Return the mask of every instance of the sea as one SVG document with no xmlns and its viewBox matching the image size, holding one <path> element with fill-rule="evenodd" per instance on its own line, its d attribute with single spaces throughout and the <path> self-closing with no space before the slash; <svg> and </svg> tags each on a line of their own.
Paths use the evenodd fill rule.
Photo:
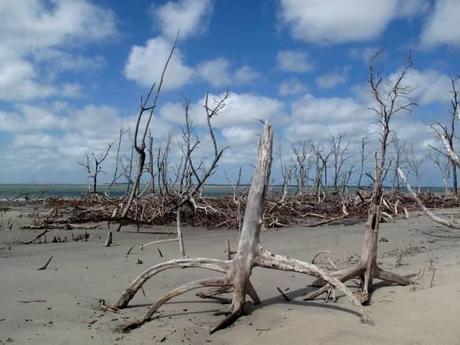
<svg viewBox="0 0 460 345">
<path fill-rule="evenodd" d="M 25 200 L 49 198 L 59 198 L 68 199 L 77 198 L 89 193 L 89 187 L 85 184 L 0 184 L 0 200 Z M 210 197 L 219 197 L 233 194 L 234 190 L 232 186 L 228 185 L 220 185 L 213 184 L 206 185 L 203 191 L 203 196 Z M 124 184 L 116 184 L 111 187 L 110 192 L 110 197 L 118 197 L 126 195 L 128 185 Z M 425 192 L 440 193 L 444 192 L 444 187 L 422 187 L 421 191 Z M 97 187 L 102 194 L 107 189 L 108 185 L 102 184 Z M 288 188 L 290 193 L 294 193 L 296 189 L 295 185 Z M 272 189 L 279 192 L 281 191 L 281 186 L 273 186 Z M 352 186 L 347 189 L 350 192 L 354 192 L 357 188 Z M 249 188 L 249 186 L 240 186 L 239 191 Z M 406 190 L 402 187 L 401 191 Z"/>
</svg>

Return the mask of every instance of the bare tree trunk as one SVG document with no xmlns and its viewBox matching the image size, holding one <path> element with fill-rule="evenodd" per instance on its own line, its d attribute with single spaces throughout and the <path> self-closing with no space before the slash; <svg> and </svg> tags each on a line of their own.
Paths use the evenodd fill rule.
<svg viewBox="0 0 460 345">
<path fill-rule="evenodd" d="M 180 217 L 181 207 L 179 207 L 176 212 L 176 221 L 177 237 L 179 245 L 179 251 L 181 255 L 181 256 L 185 257 L 186 256 L 185 251 L 184 244 L 181 227 L 181 219 Z"/>
<path fill-rule="evenodd" d="M 107 237 L 104 245 L 105 247 L 109 247 L 112 243 L 112 232 L 110 229 L 107 234 Z"/>
<path fill-rule="evenodd" d="M 415 104 L 409 97 L 407 87 L 401 84 L 411 64 L 410 58 L 408 62 L 402 70 L 395 81 L 389 81 L 390 85 L 389 90 L 387 84 L 382 90 L 382 79 L 372 64 L 369 67 L 369 84 L 377 105 L 372 109 L 378 114 L 381 131 L 379 139 L 380 145 L 379 155 L 375 154 L 374 190 L 369 208 L 368 218 L 364 228 L 364 236 L 362 246 L 360 261 L 356 267 L 333 272 L 333 276 L 337 278 L 341 281 L 346 281 L 357 277 L 361 278 L 361 284 L 360 299 L 363 304 L 369 302 L 369 294 L 373 288 L 373 279 L 378 278 L 393 283 L 401 285 L 408 285 L 411 280 L 393 273 L 387 272 L 377 266 L 378 239 L 381 215 L 381 206 L 383 199 L 383 180 L 389 168 L 386 163 L 386 156 L 389 143 L 390 125 L 391 118 L 397 113 L 401 111 L 410 111 Z M 328 291 L 327 284 L 321 288 L 307 295 L 305 299 L 312 299 Z"/>
<path fill-rule="evenodd" d="M 145 152 L 143 151 L 139 152 L 138 150 L 138 164 L 136 178 L 134 182 L 134 186 L 132 188 L 127 202 L 124 207 L 120 216 L 121 218 L 125 218 L 128 212 L 131 205 L 137 194 L 141 179 L 145 162 Z"/>
<path fill-rule="evenodd" d="M 343 283 L 312 264 L 269 252 L 260 245 L 260 233 L 263 222 L 262 218 L 265 204 L 265 195 L 269 180 L 272 157 L 272 127 L 266 122 L 259 144 L 258 158 L 248 197 L 244 219 L 236 254 L 231 260 L 221 260 L 206 258 L 175 259 L 150 267 L 134 279 L 119 299 L 115 305 L 116 308 L 124 308 L 148 279 L 159 273 L 172 268 L 180 268 L 199 267 L 225 274 L 224 278 L 210 278 L 188 283 L 170 291 L 158 299 L 149 309 L 143 319 L 125 325 L 124 330 L 132 329 L 140 326 L 151 319 L 153 315 L 161 306 L 172 298 L 191 290 L 202 288 L 218 289 L 219 292 L 226 291 L 233 291 L 232 301 L 230 306 L 220 314 L 228 315 L 212 329 L 211 333 L 231 324 L 243 314 L 246 297 L 248 294 L 256 305 L 260 301 L 255 289 L 250 280 L 253 267 L 258 266 L 265 268 L 296 272 L 319 277 L 332 286 L 341 290 L 345 295 L 357 308 L 364 321 L 369 321 L 359 301 Z"/>
</svg>

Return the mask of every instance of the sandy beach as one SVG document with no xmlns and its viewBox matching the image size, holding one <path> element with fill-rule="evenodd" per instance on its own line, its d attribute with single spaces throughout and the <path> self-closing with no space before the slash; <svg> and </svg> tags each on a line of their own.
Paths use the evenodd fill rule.
<svg viewBox="0 0 460 345">
<path fill-rule="evenodd" d="M 13 223 L 11 230 L 3 226 L 0 232 L 0 344 L 62 345 L 67 344 L 264 344 L 459 344 L 460 334 L 457 316 L 460 309 L 460 233 L 451 232 L 433 223 L 421 214 L 413 213 L 409 220 L 399 218 L 393 223 L 382 225 L 379 247 L 379 262 L 384 268 L 403 274 L 416 273 L 425 267 L 426 272 L 415 288 L 378 284 L 367 310 L 374 321 L 374 326 L 362 324 L 348 302 L 339 296 L 337 303 L 318 301 L 304 302 L 301 297 L 313 288 L 307 287 L 313 279 L 297 274 L 255 269 L 252 280 L 262 300 L 262 304 L 256 307 L 248 305 L 249 314 L 241 318 L 231 327 L 210 335 L 209 328 L 223 317 L 212 314 L 225 306 L 217 302 L 201 299 L 190 293 L 161 307 L 161 317 L 127 334 L 115 331 L 120 324 L 141 317 L 149 304 L 166 291 L 182 283 L 210 274 L 193 268 L 161 273 L 144 286 L 145 295 L 139 293 L 128 308 L 117 313 L 100 311 L 99 304 L 102 298 L 108 303 L 115 301 L 133 277 L 151 265 L 178 256 L 177 243 L 161 244 L 161 257 L 157 247 L 153 246 L 140 250 L 138 244 L 169 236 L 152 233 L 174 231 L 167 227 L 145 227 L 137 234 L 135 228 L 125 227 L 122 232 L 114 232 L 114 244 L 107 248 L 103 246 L 106 233 L 105 224 L 99 229 L 86 231 L 90 234 L 88 241 L 20 245 L 18 241 L 32 239 L 41 230 L 21 230 L 20 226 L 31 223 L 28 216 L 34 209 L 12 208 L 0 218 L 1 224 Z M 339 268 L 350 266 L 358 259 L 363 231 L 363 223 L 348 225 L 332 225 L 315 228 L 289 228 L 261 233 L 264 247 L 308 261 L 320 250 L 332 250 L 331 258 Z M 215 231 L 185 227 L 185 243 L 188 256 L 224 258 L 224 240 L 229 238 L 234 248 L 238 235 L 237 231 Z M 79 236 L 83 230 L 52 230 L 46 238 Z M 50 256 L 54 256 L 46 270 L 37 270 Z M 286 302 L 275 287 L 280 288 L 291 300 Z M 456 211 L 443 209 L 440 214 L 450 214 Z M 130 254 L 126 255 L 129 248 L 136 244 Z M 430 265 L 436 269 L 433 277 L 433 270 L 427 270 Z M 331 266 L 324 260 L 323 267 Z"/>
</svg>

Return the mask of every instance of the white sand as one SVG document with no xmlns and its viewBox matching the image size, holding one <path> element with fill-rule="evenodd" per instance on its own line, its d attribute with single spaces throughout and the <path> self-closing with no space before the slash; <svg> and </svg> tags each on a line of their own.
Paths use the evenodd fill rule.
<svg viewBox="0 0 460 345">
<path fill-rule="evenodd" d="M 249 315 L 242 317 L 231 327 L 212 335 L 208 331 L 221 317 L 212 314 L 224 306 L 215 302 L 202 300 L 190 293 L 164 306 L 162 317 L 128 334 L 121 334 L 113 331 L 124 319 L 131 320 L 142 316 L 147 306 L 129 308 L 119 313 L 104 313 L 97 309 L 99 298 L 112 302 L 118 298 L 130 279 L 149 266 L 176 256 L 178 252 L 175 242 L 160 246 L 165 258 L 160 258 L 156 247 L 149 247 L 141 252 L 137 246 L 128 257 L 124 255 L 131 245 L 155 239 L 157 235 L 141 233 L 114 233 L 114 245 L 109 248 L 103 247 L 106 230 L 91 230 L 89 242 L 75 242 L 21 245 L 13 242 L 31 238 L 38 232 L 29 230 L 19 230 L 17 226 L 31 219 L 17 217 L 19 213 L 13 210 L 0 218 L 0 222 L 11 216 L 14 225 L 12 230 L 0 229 L 0 344 L 137 344 L 277 344 L 412 344 L 460 344 L 460 324 L 457 317 L 460 307 L 460 239 L 441 239 L 425 235 L 420 231 L 433 231 L 445 233 L 444 229 L 432 223 L 423 216 L 414 216 L 409 220 L 398 219 L 395 223 L 382 226 L 381 235 L 390 241 L 380 243 L 379 256 L 383 267 L 401 273 L 414 273 L 432 261 L 437 269 L 433 287 L 429 288 L 432 273 L 428 272 L 414 292 L 408 287 L 379 284 L 367 309 L 375 322 L 374 326 L 362 325 L 346 300 L 340 297 L 338 303 L 302 302 L 302 297 L 312 279 L 296 274 L 256 269 L 252 280 L 263 302 L 256 308 L 248 304 Z M 330 226 L 312 229 L 292 228 L 262 234 L 262 243 L 269 249 L 308 261 L 320 249 L 331 249 L 339 267 L 346 267 L 348 258 L 359 253 L 362 234 L 362 223 L 350 226 Z M 187 255 L 224 258 L 224 238 L 230 238 L 235 248 L 237 233 L 233 231 L 210 231 L 195 229 L 185 229 Z M 163 292 L 178 285 L 213 273 L 192 269 L 181 269 L 160 274 L 145 285 L 145 298 L 141 293 L 132 301 L 133 305 L 150 303 Z M 276 289 L 278 285 L 293 299 L 286 303 Z M 70 231 L 54 231 L 48 234 L 48 239 L 57 234 L 71 238 Z M 46 271 L 37 271 L 52 254 L 54 257 Z M 401 251 L 407 252 L 402 257 L 402 265 L 395 267 Z M 142 228 L 146 231 L 171 230 L 166 228 Z M 18 302 L 31 300 L 45 300 L 27 303 Z M 136 264 L 139 258 L 144 264 Z M 72 231 L 76 235 L 82 231 Z"/>
</svg>

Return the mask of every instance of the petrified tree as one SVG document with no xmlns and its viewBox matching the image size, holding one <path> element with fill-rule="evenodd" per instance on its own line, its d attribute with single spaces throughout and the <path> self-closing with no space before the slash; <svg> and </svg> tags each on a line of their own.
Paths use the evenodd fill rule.
<svg viewBox="0 0 460 345">
<path fill-rule="evenodd" d="M 333 276 L 343 282 L 355 278 L 360 278 L 361 282 L 360 300 L 364 304 L 369 301 L 369 295 L 373 287 L 373 279 L 377 278 L 401 285 L 408 285 L 411 281 L 406 278 L 382 269 L 377 265 L 378 239 L 382 212 L 381 207 L 383 200 L 383 180 L 388 168 L 386 161 L 387 150 L 389 145 L 390 123 L 393 116 L 401 112 L 409 112 L 415 104 L 409 97 L 409 88 L 403 84 L 407 72 L 411 65 L 410 59 L 394 80 L 384 80 L 371 62 L 369 69 L 369 85 L 376 104 L 372 109 L 377 114 L 381 129 L 379 141 L 380 145 L 379 154 L 375 153 L 374 187 L 368 213 L 368 218 L 364 228 L 364 236 L 360 260 L 358 266 L 333 272 Z M 317 280 L 317 284 L 322 283 L 322 287 L 306 296 L 306 300 L 314 298 L 326 292 L 330 292 L 329 284 Z"/>
<path fill-rule="evenodd" d="M 148 279 L 165 270 L 176 268 L 202 268 L 224 274 L 223 278 L 212 278 L 202 279 L 185 284 L 167 293 L 158 299 L 149 309 L 144 318 L 124 326 L 125 330 L 135 328 L 150 320 L 159 307 L 171 299 L 192 290 L 210 288 L 232 292 L 232 301 L 228 309 L 222 312 L 226 317 L 213 328 L 211 333 L 231 324 L 243 314 L 247 294 L 250 296 L 254 303 L 259 303 L 259 298 L 254 287 L 250 281 L 252 270 L 256 266 L 264 268 L 296 272 L 318 277 L 322 279 L 332 286 L 340 289 L 351 302 L 358 308 L 363 320 L 368 320 L 359 301 L 343 283 L 312 264 L 273 253 L 262 247 L 260 243 L 260 234 L 265 203 L 265 195 L 269 180 L 272 157 L 272 144 L 273 136 L 271 126 L 266 122 L 259 142 L 258 158 L 249 193 L 242 228 L 236 253 L 231 259 L 225 260 L 206 258 L 191 258 L 175 259 L 150 267 L 134 279 L 115 304 L 115 308 L 125 308 L 136 293 Z"/>
</svg>

